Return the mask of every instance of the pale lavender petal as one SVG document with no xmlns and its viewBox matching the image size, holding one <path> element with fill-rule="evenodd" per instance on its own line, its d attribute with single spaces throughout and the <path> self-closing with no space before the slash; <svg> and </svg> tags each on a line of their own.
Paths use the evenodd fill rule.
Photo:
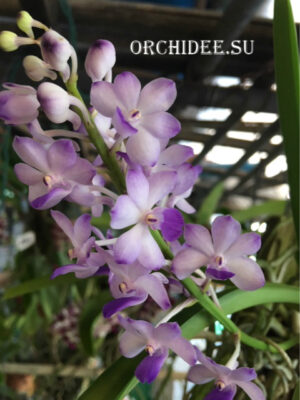
<svg viewBox="0 0 300 400">
<path fill-rule="evenodd" d="M 137 133 L 139 131 L 131 125 L 125 118 L 122 112 L 118 106 L 114 115 L 112 119 L 112 122 L 114 127 L 119 135 L 124 139 L 133 135 Z"/>
<path fill-rule="evenodd" d="M 53 219 L 54 219 L 56 223 L 69 238 L 72 242 L 74 232 L 73 230 L 73 226 L 69 218 L 67 217 L 62 213 L 58 211 L 54 210 L 50 210 L 51 215 Z"/>
<path fill-rule="evenodd" d="M 152 340 L 154 332 L 154 326 L 150 323 L 143 320 L 134 320 L 130 318 L 125 318 L 118 314 L 118 318 L 119 322 L 124 329 L 134 335 L 138 337 L 141 337 L 146 338 L 146 341 Z"/>
<path fill-rule="evenodd" d="M 261 245 L 261 237 L 259 234 L 253 233 L 245 233 L 240 236 L 231 246 L 226 252 L 226 257 L 230 258 L 234 258 L 239 257 L 245 255 L 250 255 L 254 254 L 260 249 Z"/>
<path fill-rule="evenodd" d="M 169 241 L 171 242 L 176 240 L 181 236 L 183 232 L 184 220 L 180 212 L 177 210 L 173 208 L 168 208 L 163 211 L 163 221 L 160 227 L 161 232 L 165 240 Z"/>
<path fill-rule="evenodd" d="M 47 154 L 45 148 L 40 144 L 29 138 L 21 137 L 16 136 L 13 142 L 13 147 L 16 152 L 23 161 L 33 167 L 43 172 L 47 172 L 49 170 L 49 166 L 47 160 Z"/>
<path fill-rule="evenodd" d="M 57 204 L 70 193 L 71 189 L 58 188 L 54 188 L 46 194 L 40 197 L 39 197 L 31 202 L 31 205 L 33 208 L 42 210 L 50 208 L 56 205 Z"/>
<path fill-rule="evenodd" d="M 178 198 L 180 199 L 175 202 L 176 207 L 180 209 L 182 211 L 188 214 L 191 214 L 196 212 L 196 209 L 192 206 L 184 199 Z"/>
<path fill-rule="evenodd" d="M 147 292 L 152 298 L 161 308 L 165 310 L 169 308 L 171 305 L 167 292 L 165 288 L 159 279 L 152 275 L 146 275 L 139 277 L 135 282 L 135 287 Z"/>
<path fill-rule="evenodd" d="M 216 253 L 223 253 L 236 241 L 239 236 L 241 232 L 241 228 L 239 222 L 235 220 L 230 216 L 219 216 L 213 221 L 211 229 L 214 247 Z"/>
<path fill-rule="evenodd" d="M 184 236 L 187 244 L 198 250 L 200 252 L 208 257 L 212 256 L 214 254 L 214 250 L 210 233 L 207 228 L 203 226 L 194 224 L 186 224 L 184 231 Z"/>
<path fill-rule="evenodd" d="M 29 186 L 28 189 L 28 199 L 30 203 L 36 199 L 37 198 L 41 197 L 46 194 L 48 193 L 48 189 L 46 185 L 45 186 L 43 182 L 39 182 L 37 183 Z"/>
<path fill-rule="evenodd" d="M 159 164 L 163 166 L 173 167 L 177 167 L 186 161 L 190 158 L 193 157 L 194 153 L 192 148 L 188 146 L 178 144 L 174 144 L 169 147 L 162 152 L 159 158 Z"/>
<path fill-rule="evenodd" d="M 50 147 L 47 153 L 47 159 L 52 172 L 59 173 L 63 174 L 65 170 L 71 167 L 75 164 L 77 157 L 78 157 L 75 151 L 72 142 L 69 140 L 61 139 L 54 142 Z"/>
<path fill-rule="evenodd" d="M 37 170 L 26 164 L 20 163 L 19 163 L 14 166 L 14 170 L 17 177 L 21 182 L 27 185 L 33 185 L 37 183 L 42 181 L 44 175 L 40 172 Z"/>
<path fill-rule="evenodd" d="M 257 375 L 254 369 L 253 368 L 241 367 L 231 372 L 229 378 L 233 381 L 238 384 L 238 381 L 243 381 L 245 382 L 250 381 L 256 379 Z"/>
<path fill-rule="evenodd" d="M 129 157 L 132 162 L 145 166 L 154 166 L 158 159 L 161 149 L 160 141 L 149 133 L 143 129 L 139 128 L 138 134 L 131 136 L 128 140 L 126 145 L 126 149 Z"/>
<path fill-rule="evenodd" d="M 197 384 L 204 384 L 216 378 L 212 371 L 207 368 L 203 365 L 196 365 L 191 367 L 188 373 L 187 379 Z"/>
<path fill-rule="evenodd" d="M 206 275 L 211 278 L 213 279 L 222 280 L 226 280 L 232 278 L 235 274 L 223 267 L 224 268 L 218 268 L 208 267 L 206 270 Z"/>
<path fill-rule="evenodd" d="M 153 270 L 158 270 L 164 265 L 165 261 L 164 257 L 157 243 L 149 231 L 148 227 L 145 226 L 144 225 L 142 235 L 138 238 L 135 239 L 139 241 L 139 246 L 141 246 L 139 256 L 138 254 L 138 259 L 141 264 L 148 269 Z"/>
<path fill-rule="evenodd" d="M 85 206 L 92 206 L 95 200 L 95 196 L 91 193 L 87 187 L 82 185 L 76 185 L 72 190 L 72 191 L 68 197 L 67 200 L 78 203 L 79 204 Z"/>
<path fill-rule="evenodd" d="M 147 201 L 149 193 L 149 184 L 147 179 L 141 170 L 137 169 L 138 170 L 129 170 L 126 176 L 126 181 L 127 191 L 129 195 L 139 208 L 143 210 L 147 207 Z"/>
<path fill-rule="evenodd" d="M 92 180 L 95 176 L 96 172 L 94 168 L 89 161 L 86 160 L 82 158 L 77 157 L 76 163 L 69 168 L 69 169 L 64 172 L 64 176 L 65 178 L 76 182 L 84 185 L 89 184 L 91 184 Z"/>
<path fill-rule="evenodd" d="M 139 354 L 145 347 L 147 343 L 147 339 L 141 336 L 140 337 L 132 334 L 133 333 L 128 332 L 124 332 L 121 337 L 119 343 L 120 350 L 121 354 L 127 358 L 132 358 Z"/>
<path fill-rule="evenodd" d="M 130 72 L 125 71 L 116 76 L 114 80 L 114 89 L 117 97 L 122 104 L 128 111 L 132 111 L 132 110 L 137 108 L 137 105 L 141 89 L 141 83 L 135 75 Z"/>
<path fill-rule="evenodd" d="M 196 364 L 197 359 L 195 350 L 193 346 L 189 341 L 182 337 L 178 337 L 173 340 L 169 340 L 169 348 L 180 357 L 189 364 L 192 365 Z"/>
<path fill-rule="evenodd" d="M 177 135 L 181 128 L 181 124 L 174 116 L 167 112 L 161 111 L 162 112 L 157 112 L 143 116 L 141 123 L 144 129 L 151 133 L 153 135 L 159 138 L 171 138 Z"/>
<path fill-rule="evenodd" d="M 135 374 L 139 381 L 143 383 L 150 383 L 154 381 L 159 373 L 164 363 L 168 356 L 168 352 L 165 348 L 164 350 L 158 349 L 151 357 L 150 355 L 143 359 L 136 369 Z"/>
<path fill-rule="evenodd" d="M 207 256 L 191 248 L 187 248 L 180 251 L 175 257 L 173 261 L 172 267 L 172 271 L 179 279 L 183 279 L 187 277 L 193 273 L 196 269 L 202 266 L 207 264 L 208 260 Z"/>
<path fill-rule="evenodd" d="M 90 96 L 91 100 L 91 103 L 96 109 L 98 111 L 105 116 L 112 118 L 119 103 L 115 94 L 112 84 L 104 81 L 99 81 L 92 84 Z"/>
<path fill-rule="evenodd" d="M 147 207 L 152 208 L 154 204 L 158 202 L 171 192 L 174 186 L 176 179 L 176 172 L 172 171 L 163 171 L 152 174 L 149 178 L 149 187 L 150 187 Z"/>
<path fill-rule="evenodd" d="M 91 235 L 91 216 L 88 214 L 82 214 L 76 221 L 74 225 L 74 237 L 78 245 L 83 244 L 88 240 Z"/>
<path fill-rule="evenodd" d="M 124 297 L 112 300 L 112 301 L 104 305 L 103 310 L 103 315 L 105 318 L 109 318 L 116 313 L 125 309 L 136 305 L 141 304 L 146 300 L 147 296 L 146 292 L 145 294 L 140 296 Z"/>
<path fill-rule="evenodd" d="M 136 205 L 130 197 L 126 195 L 122 195 L 118 197 L 118 198 L 115 204 L 110 213 L 111 217 L 111 222 L 110 224 L 113 229 L 120 229 L 137 223 L 141 214 L 140 210 L 138 209 Z"/>
<path fill-rule="evenodd" d="M 265 285 L 265 280 L 263 272 L 259 265 L 254 261 L 246 257 L 238 257 L 240 258 L 230 259 L 227 264 L 227 268 L 232 272 L 236 274 L 231 280 L 237 287 L 243 290 L 248 290 L 250 291 L 258 289 Z"/>
<path fill-rule="evenodd" d="M 242 388 L 244 392 L 248 395 L 251 400 L 265 400 L 266 398 L 264 394 L 260 388 L 255 384 L 251 382 L 245 382 L 240 381 L 235 383 Z"/>
<path fill-rule="evenodd" d="M 176 87 L 174 81 L 164 78 L 159 78 L 154 80 L 149 83 L 142 89 L 138 105 L 138 107 L 142 112 L 142 114 L 148 114 L 161 111 L 165 111 L 169 109 L 175 100 L 177 94 Z"/>
<path fill-rule="evenodd" d="M 231 400 L 234 398 L 236 391 L 236 387 L 233 385 L 231 385 L 226 387 L 222 390 L 221 391 L 216 388 L 206 396 L 205 396 L 204 400 Z"/>
<path fill-rule="evenodd" d="M 138 224 L 121 235 L 118 239 L 114 246 L 114 253 L 116 262 L 122 264 L 131 264 L 136 260 L 139 255 L 141 251 L 141 247 L 143 246 L 144 236 L 145 230 L 142 224 Z"/>
</svg>

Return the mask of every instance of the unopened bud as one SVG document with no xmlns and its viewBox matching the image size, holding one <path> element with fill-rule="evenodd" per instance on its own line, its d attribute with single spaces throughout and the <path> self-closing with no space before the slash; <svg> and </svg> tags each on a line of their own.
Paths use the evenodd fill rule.
<svg viewBox="0 0 300 400">
<path fill-rule="evenodd" d="M 116 60 L 116 54 L 115 49 L 113 45 L 110 41 L 104 40 L 99 39 L 91 46 L 87 54 L 85 62 L 85 68 L 87 73 L 94 83 L 96 81 L 101 81 L 107 75 L 114 65 Z"/>
<path fill-rule="evenodd" d="M 9 31 L 2 31 L 0 34 L 0 46 L 4 51 L 11 52 L 17 50 L 19 46 L 24 45 L 30 44 L 34 44 L 35 42 L 34 40 L 30 38 L 20 37 L 13 32 Z"/>
<path fill-rule="evenodd" d="M 48 30 L 48 27 L 38 21 L 33 19 L 30 14 L 26 11 L 20 11 L 17 18 L 17 25 L 21 31 L 23 31 L 28 36 L 33 39 L 34 39 L 34 34 L 32 28 L 32 27 L 36 27 L 41 29 Z"/>
<path fill-rule="evenodd" d="M 68 63 L 68 61 L 72 54 L 73 50 L 70 44 L 65 38 L 55 31 L 50 29 L 42 35 L 41 42 L 40 41 L 42 55 L 45 62 L 49 64 L 51 68 L 62 73 L 65 82 L 69 78 L 70 74 L 70 69 Z"/>
<path fill-rule="evenodd" d="M 40 81 L 44 78 L 47 77 L 51 79 L 51 80 L 55 80 L 57 78 L 57 74 L 53 71 L 50 69 L 50 65 L 49 65 L 45 62 L 36 56 L 30 55 L 31 56 L 26 56 L 23 61 L 23 66 L 27 75 L 31 80 L 36 81 Z"/>
</svg>

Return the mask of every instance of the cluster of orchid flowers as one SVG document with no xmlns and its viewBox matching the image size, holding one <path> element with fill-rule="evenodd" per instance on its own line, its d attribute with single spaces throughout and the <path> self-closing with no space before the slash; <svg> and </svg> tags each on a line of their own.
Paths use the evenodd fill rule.
<svg viewBox="0 0 300 400">
<path fill-rule="evenodd" d="M 166 317 L 156 327 L 149 322 L 124 317 L 124 310 L 143 303 L 150 296 L 163 311 L 172 307 L 166 285 L 175 284 L 186 294 L 180 281 L 189 276 L 203 289 L 217 301 L 211 282 L 214 279 L 223 281 L 228 279 L 241 290 L 256 290 L 265 284 L 264 276 L 258 264 L 249 257 L 260 249 L 260 236 L 255 233 L 241 234 L 241 225 L 230 216 L 218 216 L 211 225 L 211 232 L 203 225 L 185 224 L 181 212 L 192 213 L 196 210 L 186 201 L 201 171 L 200 166 L 193 166 L 187 161 L 193 157 L 192 148 L 178 144 L 168 145 L 169 140 L 179 133 L 180 122 L 167 111 L 176 99 L 176 86 L 172 80 L 164 78 L 155 79 L 142 88 L 139 79 L 130 72 L 122 72 L 112 80 L 112 69 L 116 61 L 115 47 L 108 40 L 97 40 L 89 50 L 85 62 L 85 69 L 92 82 L 90 97 L 92 107 L 88 109 L 80 98 L 54 83 L 47 81 L 40 83 L 37 88 L 7 82 L 0 94 L 0 117 L 6 124 L 25 125 L 29 136 L 15 137 L 13 143 L 14 149 L 23 162 L 15 166 L 15 174 L 29 189 L 29 203 L 37 210 L 50 209 L 64 200 L 89 208 L 92 213 L 81 215 L 73 224 L 67 216 L 56 210 L 50 211 L 54 220 L 70 239 L 73 248 L 68 252 L 72 263 L 56 269 L 51 278 L 72 272 L 79 278 L 107 274 L 113 300 L 104 306 L 103 313 L 107 319 L 119 313 L 119 323 L 125 330 L 120 339 L 120 352 L 129 359 L 146 350 L 147 355 L 134 371 L 139 381 L 150 383 L 156 378 L 171 349 L 191 365 L 187 379 L 200 385 L 215 379 L 215 388 L 204 400 L 230 400 L 235 396 L 236 386 L 241 387 L 252 400 L 264 400 L 264 394 L 251 380 L 256 378 L 255 370 L 248 368 L 237 368 L 238 349 L 225 366 L 218 365 L 182 336 L 179 325 Z M 77 58 L 75 50 L 63 36 L 33 18 L 23 10 L 17 20 L 18 26 L 28 37 L 21 37 L 12 32 L 5 31 L 0 34 L 0 46 L 7 51 L 13 51 L 22 45 L 34 44 L 40 47 L 42 59 L 31 55 L 25 57 L 23 64 L 26 73 L 31 80 L 40 81 L 45 78 L 54 80 L 60 77 L 68 89 L 77 81 Z M 119 195 L 106 187 L 105 173 L 107 154 L 126 178 L 126 190 Z M 91 128 L 98 133 L 96 138 L 106 150 L 106 158 L 98 154 L 92 162 L 80 156 L 80 141 L 88 142 L 94 150 L 95 138 L 89 142 Z M 110 228 L 105 235 L 91 223 L 91 215 L 100 217 L 105 206 L 110 208 Z M 60 124 L 69 121 L 74 130 L 57 129 L 44 130 L 38 120 L 40 109 L 52 123 Z M 174 259 L 168 261 L 153 235 L 158 230 L 173 251 Z M 43 30 L 43 34 L 36 40 L 32 27 Z"/>
</svg>

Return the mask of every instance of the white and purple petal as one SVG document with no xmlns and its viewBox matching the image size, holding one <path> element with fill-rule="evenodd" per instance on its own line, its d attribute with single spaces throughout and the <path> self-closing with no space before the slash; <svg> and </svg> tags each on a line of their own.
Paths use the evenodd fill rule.
<svg viewBox="0 0 300 400">
<path fill-rule="evenodd" d="M 125 195 L 120 195 L 110 213 L 111 217 L 111 227 L 114 229 L 121 229 L 126 227 L 137 223 L 141 214 L 141 212 L 138 208 L 134 202 L 129 196 Z"/>
<path fill-rule="evenodd" d="M 219 254 L 225 253 L 233 243 L 237 240 L 240 235 L 241 231 L 241 227 L 238 221 L 228 215 L 229 216 L 220 216 L 215 219 L 212 224 L 211 230 L 215 252 Z"/>
<path fill-rule="evenodd" d="M 251 290 L 256 290 L 265 285 L 265 278 L 262 270 L 260 266 L 256 262 L 249 258 L 245 257 L 238 257 L 240 258 L 230 259 L 227 263 L 227 268 L 232 272 L 236 274 L 231 280 L 239 289 L 253 291 Z"/>
<path fill-rule="evenodd" d="M 139 100 L 138 107 L 144 115 L 149 114 L 156 112 L 168 110 L 174 102 L 177 94 L 175 82 L 169 79 L 163 78 L 159 78 L 150 82 L 142 89 Z"/>
</svg>

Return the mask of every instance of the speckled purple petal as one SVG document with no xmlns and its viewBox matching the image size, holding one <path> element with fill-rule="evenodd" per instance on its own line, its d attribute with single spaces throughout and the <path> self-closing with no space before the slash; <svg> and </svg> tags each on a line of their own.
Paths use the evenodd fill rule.
<svg viewBox="0 0 300 400">
<path fill-rule="evenodd" d="M 171 242 L 176 240 L 181 236 L 183 232 L 184 220 L 180 212 L 177 210 L 173 208 L 168 208 L 163 211 L 163 221 L 160 227 L 161 232 L 165 240 Z"/>
<path fill-rule="evenodd" d="M 148 356 L 143 360 L 141 362 L 136 369 L 135 374 L 139 381 L 143 383 L 150 383 L 154 381 L 159 373 L 164 363 L 168 356 L 168 352 L 165 348 L 164 350 L 158 349 L 152 356 Z"/>
<path fill-rule="evenodd" d="M 213 279 L 222 280 L 226 280 L 232 278 L 235 274 L 225 268 L 218 268 L 208 267 L 206 270 L 206 275 L 211 278 Z"/>
</svg>

